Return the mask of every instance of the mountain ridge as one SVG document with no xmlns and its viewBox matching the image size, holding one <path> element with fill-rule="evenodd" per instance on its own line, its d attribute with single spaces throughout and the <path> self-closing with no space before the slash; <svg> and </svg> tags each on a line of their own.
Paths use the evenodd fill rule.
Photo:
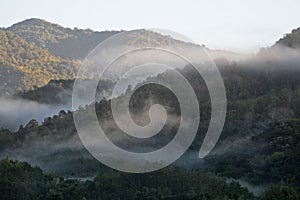
<svg viewBox="0 0 300 200">
<path fill-rule="evenodd" d="M 293 29 L 290 33 L 286 34 L 281 38 L 277 41 L 275 43 L 273 46 L 279 46 L 277 45 L 285 46 L 291 48 L 300 48 L 300 26 L 299 28 Z"/>
<path fill-rule="evenodd" d="M 41 48 L 37 46 L 33 43 L 29 43 L 24 39 L 17 35 L 12 32 L 4 30 L 0 30 L 0 67 L 1 85 L 6 87 L 1 87 L 3 93 L 10 93 L 14 91 L 26 90 L 37 86 L 41 86 L 47 83 L 52 79 L 65 79 L 69 77 L 69 76 L 74 77 L 76 72 L 79 65 L 74 61 L 54 56 L 46 49 Z"/>
<path fill-rule="evenodd" d="M 46 21 L 41 19 L 36 18 L 32 18 L 17 23 L 5 29 L 18 35 L 23 38 L 28 42 L 33 42 L 38 46 L 42 48 L 46 48 L 54 55 L 66 58 L 73 59 L 83 59 L 89 51 L 93 49 L 98 43 L 118 32 L 119 31 L 110 31 L 96 32 L 89 29 L 66 28 L 57 24 Z"/>
<path fill-rule="evenodd" d="M 120 31 L 94 31 L 90 29 L 67 28 L 60 25 L 36 18 L 32 18 L 14 24 L 9 27 L 0 29 L 1 36 L 0 47 L 0 70 L 1 82 L 0 90 L 2 94 L 12 94 L 16 92 L 27 90 L 45 85 L 52 80 L 65 79 L 74 79 L 78 68 L 81 62 L 94 47 L 104 40 L 115 34 L 122 32 Z M 183 44 L 189 47 L 193 47 L 198 45 L 184 42 L 162 34 L 143 29 L 130 33 L 128 39 L 131 45 L 138 46 L 145 43 L 160 47 L 171 44 Z M 225 50 L 216 50 L 210 49 L 202 45 L 216 62 L 227 63 L 241 59 L 247 59 L 251 57 Z M 285 46 L 289 48 L 300 48 L 300 28 L 294 30 L 276 42 L 273 46 Z M 295 42 L 295 46 L 290 44 Z"/>
<path fill-rule="evenodd" d="M 83 59 L 96 45 L 115 34 L 123 32 L 123 30 L 119 31 L 96 31 L 88 29 L 69 28 L 37 18 L 31 18 L 15 24 L 7 28 L 6 29 L 22 37 L 29 42 L 34 42 L 38 46 L 49 49 L 48 50 L 53 54 L 61 57 L 73 59 Z M 178 43 L 189 44 L 169 36 L 160 34 L 160 33 L 144 29 L 141 29 L 139 33 L 131 35 L 130 42 L 137 45 L 140 43 L 148 43 L 152 45 L 160 46 L 171 43 Z M 219 50 L 210 49 L 202 45 L 210 53 L 213 58 L 218 57 L 226 57 L 228 60 L 231 57 L 236 60 L 245 58 L 244 54 L 234 52 L 226 50 Z M 55 36 L 51 34 L 55 32 Z"/>
</svg>

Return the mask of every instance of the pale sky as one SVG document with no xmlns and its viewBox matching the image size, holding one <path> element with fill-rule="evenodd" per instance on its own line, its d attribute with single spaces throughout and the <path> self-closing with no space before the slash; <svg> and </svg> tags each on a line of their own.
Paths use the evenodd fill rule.
<svg viewBox="0 0 300 200">
<path fill-rule="evenodd" d="M 175 31 L 187 36 L 193 40 L 200 44 L 204 44 L 210 48 L 225 49 L 246 52 L 253 52 L 262 47 L 270 46 L 284 34 L 289 32 L 295 28 L 300 27 L 300 0 L 187 0 L 129 0 L 125 1 L 117 0 L 84 0 L 51 0 L 47 1 L 37 0 L 0 0 L 0 27 L 7 27 L 15 23 L 32 17 L 44 19 L 67 27 L 90 28 L 97 31 L 108 30 L 129 30 L 143 28 L 160 28 Z"/>
</svg>

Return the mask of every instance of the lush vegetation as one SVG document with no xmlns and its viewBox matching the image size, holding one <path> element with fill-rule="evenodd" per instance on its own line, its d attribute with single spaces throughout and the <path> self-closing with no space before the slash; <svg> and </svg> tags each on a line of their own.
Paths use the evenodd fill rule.
<svg viewBox="0 0 300 200">
<path fill-rule="evenodd" d="M 222 59 L 217 62 L 223 77 L 228 99 L 227 116 L 222 135 L 217 145 L 201 165 L 184 163 L 187 168 L 198 168 L 202 167 L 211 173 L 195 170 L 187 170 L 174 167 L 147 174 L 127 174 L 109 170 L 93 158 L 82 145 L 77 135 L 73 120 L 72 112 L 62 110 L 56 115 L 47 118 L 40 124 L 34 119 L 14 132 L 4 128 L 0 129 L 0 156 L 8 155 L 14 159 L 25 160 L 39 166 L 47 172 L 55 172 L 60 175 L 47 174 L 37 167 L 32 167 L 27 163 L 5 159 L 0 162 L 0 199 L 241 199 L 255 199 L 248 191 L 235 182 L 229 183 L 219 176 L 245 180 L 251 183 L 272 186 L 257 199 L 299 199 L 300 183 L 300 78 L 299 63 L 282 60 L 259 60 L 268 51 L 262 51 L 259 56 L 248 62 L 232 62 Z M 38 19 L 30 19 L 6 29 L 0 29 L 0 90 L 9 93 L 22 90 L 15 97 L 27 99 L 49 104 L 70 104 L 74 77 L 79 63 L 76 59 L 81 59 L 93 46 L 116 32 L 94 32 L 90 30 L 69 29 Z M 149 143 L 137 140 L 131 142 L 123 135 L 118 137 L 120 146 L 125 149 L 129 147 L 146 148 L 155 144 L 166 143 L 173 137 L 179 122 L 176 117 L 180 116 L 180 106 L 173 93 L 158 85 L 150 84 L 137 89 L 130 100 L 130 109 L 133 119 L 147 116 L 149 107 L 156 103 L 163 105 L 171 116 L 161 134 L 152 138 Z M 198 98 L 201 112 L 201 121 L 196 139 L 185 156 L 189 158 L 189 152 L 198 152 L 210 118 L 210 101 L 208 92 L 204 82 L 190 65 L 180 71 L 188 80 L 193 87 Z M 121 132 L 113 121 L 109 99 L 103 99 L 96 103 L 96 111 L 99 121 L 110 137 Z M 149 42 L 156 46 L 160 46 L 180 42 L 146 30 L 132 33 L 128 41 L 137 46 Z M 287 47 L 298 48 L 299 28 L 276 43 Z M 100 80 L 99 96 L 106 92 L 110 92 L 114 85 L 112 81 Z M 98 174 L 93 181 L 83 181 L 67 179 L 60 177 L 93 176 Z M 149 79 L 168 79 L 168 72 Z M 129 95 L 132 91 L 130 87 L 125 95 Z M 88 106 L 79 110 L 88 109 Z M 123 95 L 117 98 L 123 99 Z"/>
<path fill-rule="evenodd" d="M 0 90 L 2 94 L 12 94 L 16 92 L 43 86 L 51 80 L 68 79 L 73 79 L 81 62 L 94 47 L 101 42 L 120 31 L 110 31 L 96 32 L 89 29 L 82 30 L 77 28 L 71 29 L 39 19 L 33 18 L 17 23 L 10 27 L 0 29 L 0 64 L 1 68 L 0 73 L 1 80 L 0 85 Z M 139 30 L 127 35 L 129 44 L 137 46 L 144 44 L 149 44 L 153 46 L 177 45 L 189 47 L 195 47 L 192 44 L 183 42 L 161 34 L 146 30 Z M 240 57 L 241 55 L 229 51 L 213 50 L 207 49 L 213 57 L 223 56 Z"/>
<path fill-rule="evenodd" d="M 35 44 L 26 42 L 24 39 L 13 33 L 5 30 L 0 30 L 0 67 L 1 85 L 4 85 L 2 93 L 4 92 L 8 92 L 14 89 L 18 91 L 27 90 L 36 87 L 44 85 L 53 79 L 66 79 L 75 77 L 79 63 L 51 55 L 48 50 L 37 47 Z"/>
<path fill-rule="evenodd" d="M 259 199 L 262 200 L 296 200 L 300 199 L 300 194 L 292 187 L 282 185 L 279 185 L 272 187 L 265 192 Z"/>
<path fill-rule="evenodd" d="M 74 79 L 70 79 L 72 80 L 52 80 L 44 86 L 32 89 L 24 92 L 20 92 L 14 95 L 17 97 L 24 99 L 35 101 L 40 103 L 44 103 L 50 105 L 62 105 L 71 104 L 72 99 L 72 92 L 74 83 Z M 108 80 L 101 80 L 98 84 L 97 92 L 100 96 L 104 96 L 106 92 L 107 93 L 110 92 L 113 88 L 114 84 L 112 81 Z M 89 84 L 90 80 L 85 80 L 85 84 Z"/>
<path fill-rule="evenodd" d="M 300 93 L 299 72 L 292 72 L 272 71 L 271 75 L 267 71 L 243 69 L 231 64 L 222 69 L 225 85 L 228 91 L 228 103 L 227 120 L 220 140 L 211 157 L 207 159 L 208 164 L 212 166 L 210 170 L 225 176 L 237 178 L 244 178 L 253 183 L 268 182 L 273 182 L 277 183 L 283 181 L 298 187 L 297 178 L 295 170 L 299 167 L 296 144 L 299 140 L 297 133 L 297 121 L 291 121 L 300 117 L 299 105 Z M 40 151 L 47 150 L 47 154 L 36 153 L 35 158 L 43 163 L 45 167 L 47 162 L 56 160 L 58 164 L 53 164 L 51 169 L 65 175 L 74 174 L 78 175 L 83 167 L 89 176 L 94 170 L 101 171 L 102 166 L 98 164 L 89 156 L 82 158 L 87 153 L 77 137 L 71 112 L 62 112 L 58 115 L 45 119 L 41 125 L 37 125 L 37 121 L 32 121 L 24 127 L 21 127 L 15 134 L 3 129 L 1 147 L 3 156 L 7 153 L 13 156 L 20 155 L 28 159 L 32 156 L 32 152 L 26 146 L 34 146 Z M 130 107 L 133 114 L 140 116 L 140 111 L 147 111 L 150 105 L 145 101 L 151 97 L 152 104 L 157 103 L 164 105 L 172 116 L 180 115 L 179 105 L 173 94 L 165 88 L 154 85 L 148 85 L 140 88 L 133 95 L 130 102 Z M 201 122 L 197 136 L 190 149 L 198 151 L 207 128 L 207 123 L 210 117 L 210 102 L 206 87 L 201 78 L 187 66 L 182 72 L 193 86 L 199 96 L 201 112 Z M 60 102 L 60 98 L 69 100 L 73 81 L 53 81 L 44 87 L 21 94 L 23 98 L 39 101 L 45 103 Z M 108 132 L 120 132 L 112 118 L 109 100 L 104 99 L 96 105 L 96 111 L 100 121 Z M 275 137 L 267 138 L 268 132 L 278 125 L 276 121 L 280 122 L 281 128 L 276 133 L 279 138 L 285 129 L 291 129 L 285 137 L 292 138 L 294 145 L 290 145 L 290 149 L 286 152 L 268 146 L 269 141 L 273 141 Z M 162 132 L 168 134 L 163 134 L 147 143 L 138 141 L 130 142 L 125 138 L 118 143 L 124 148 L 132 146 L 144 148 L 160 142 L 167 143 L 177 130 L 172 119 L 173 126 L 167 126 Z M 274 163 L 271 154 L 277 155 L 279 151 L 279 156 L 283 152 L 285 156 L 292 154 L 295 159 L 291 157 L 282 157 L 281 161 L 294 169 L 287 170 L 272 167 L 272 165 L 281 166 L 283 165 Z M 64 161 L 65 167 L 60 167 L 63 154 L 68 156 L 69 160 Z M 103 82 L 107 89 L 111 88 L 113 83 Z M 63 148 L 57 144 L 64 143 L 68 144 L 67 148 Z M 162 74 L 155 78 L 168 78 L 166 74 Z M 261 85 L 254 91 L 251 85 Z M 294 128 L 286 128 L 285 122 Z M 58 95 L 51 95 L 54 91 Z"/>
<path fill-rule="evenodd" d="M 300 28 L 299 28 L 292 30 L 292 32 L 287 34 L 282 38 L 278 41 L 277 41 L 275 45 L 279 45 L 288 47 L 293 48 L 300 48 L 300 39 L 299 41 L 300 35 Z"/>
<path fill-rule="evenodd" d="M 32 167 L 26 162 L 13 161 L 6 159 L 0 160 L 0 199 L 16 199 L 20 200 L 27 199 L 41 199 L 54 200 L 70 199 L 74 200 L 91 199 L 122 199 L 126 200 L 143 199 L 166 199 L 170 200 L 191 199 L 247 199 L 252 199 L 253 197 L 246 189 L 241 187 L 237 182 L 226 183 L 224 179 L 216 177 L 208 173 L 200 171 L 189 171 L 177 168 L 170 168 L 147 174 L 130 174 L 113 171 L 108 171 L 100 174 L 92 181 L 83 181 L 68 179 L 64 179 L 56 175 L 44 173 L 39 167 Z"/>
<path fill-rule="evenodd" d="M 83 59 L 89 52 L 93 48 L 102 41 L 114 34 L 118 33 L 117 31 L 113 31 L 95 32 L 89 29 L 84 30 L 76 28 L 72 29 L 63 27 L 59 25 L 55 24 L 40 19 L 32 18 L 16 24 L 6 29 L 24 38 L 28 43 L 33 43 L 39 47 L 48 49 L 52 54 L 58 56 L 71 59 Z"/>
<path fill-rule="evenodd" d="M 245 141 L 239 146 L 233 146 L 229 148 L 221 155 L 208 156 L 207 161 L 214 164 L 213 170 L 218 174 L 229 177 L 233 177 L 237 179 L 245 179 L 255 184 L 274 183 L 286 183 L 300 189 L 300 172 L 299 174 L 300 162 L 299 152 L 300 143 L 299 145 L 300 137 L 299 120 L 292 121 L 289 121 L 282 124 L 276 123 L 269 129 Z"/>
<path fill-rule="evenodd" d="M 131 174 L 118 172 L 111 170 L 98 174 L 93 180 L 65 179 L 57 175 L 43 172 L 40 168 L 30 166 L 27 162 L 13 161 L 7 158 L 0 160 L 0 199 L 22 200 L 29 199 L 36 199 L 59 200 L 67 199 L 78 200 L 89 199 L 93 200 L 104 199 L 122 199 L 126 200 L 141 199 L 152 199 L 179 200 L 185 199 L 198 200 L 206 199 L 225 200 L 239 200 L 248 199 L 271 200 L 298 200 L 300 194 L 293 187 L 280 184 L 272 187 L 259 197 L 256 198 L 244 188 L 241 187 L 238 182 L 231 182 L 227 183 L 224 179 L 202 171 L 196 170 L 186 170 L 172 167 L 155 172 L 144 174 Z"/>
</svg>

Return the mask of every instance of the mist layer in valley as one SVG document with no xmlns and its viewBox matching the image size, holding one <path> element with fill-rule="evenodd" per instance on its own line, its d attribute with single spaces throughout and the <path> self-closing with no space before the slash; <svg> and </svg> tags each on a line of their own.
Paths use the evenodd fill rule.
<svg viewBox="0 0 300 200">
<path fill-rule="evenodd" d="M 40 124 L 46 117 L 50 117 L 56 114 L 61 110 L 70 110 L 72 106 L 64 105 L 56 105 L 42 104 L 37 102 L 19 98 L 0 98 L 0 127 L 8 129 L 12 131 L 16 131 L 20 125 L 26 125 L 32 119 L 36 119 Z"/>
<path fill-rule="evenodd" d="M 229 148 L 237 147 L 238 152 L 245 152 L 243 148 L 245 143 L 253 144 L 251 138 L 267 129 L 275 122 L 279 120 L 283 121 L 300 116 L 297 104 L 299 96 L 299 83 L 297 67 L 297 62 L 291 62 L 284 60 L 274 62 L 262 60 L 239 63 L 224 62 L 219 64 L 228 95 L 228 111 L 226 124 L 221 139 L 211 155 L 216 156 L 221 156 L 227 153 Z M 71 170 L 75 165 L 83 167 L 78 163 L 84 163 L 86 159 L 94 165 L 93 169 L 103 169 L 85 149 L 78 138 L 71 113 L 62 112 L 54 117 L 43 120 L 47 115 L 46 111 L 58 113 L 61 107 L 25 100 L 4 98 L 7 102 L 5 113 L 18 113 L 22 107 L 33 112 L 35 107 L 40 118 L 36 117 L 41 122 L 39 126 L 33 121 L 16 133 L 22 136 L 19 141 L 3 148 L 1 155 L 8 154 L 11 158 L 23 160 L 40 166 L 49 171 L 61 170 L 61 173 L 71 172 L 75 174 L 80 173 L 81 169 Z M 132 151 L 142 152 L 161 147 L 170 141 L 176 132 L 180 116 L 180 112 L 178 103 L 172 94 L 157 86 L 151 85 L 138 90 L 131 102 L 133 117 L 137 124 L 149 123 L 148 110 L 151 103 L 163 103 L 169 112 L 168 125 L 163 128 L 160 137 L 147 142 L 135 140 L 120 132 L 111 115 L 109 100 L 104 100 L 96 106 L 100 122 L 108 133 L 110 139 L 123 148 Z M 193 85 L 199 99 L 201 111 L 201 121 L 198 134 L 195 141 L 186 155 L 181 158 L 176 164 L 190 168 L 204 168 L 203 161 L 198 162 L 197 154 L 207 127 L 210 115 L 210 102 L 206 86 L 200 76 L 195 73 L 191 66 L 188 66 L 181 71 Z M 167 78 L 167 75 L 162 74 L 155 78 Z M 246 152 L 251 152 L 255 149 L 249 148 Z M 9 106 L 13 104 L 19 105 L 19 107 Z M 276 99 L 270 103 L 270 98 Z M 19 125 L 18 120 L 13 123 Z M 44 116 L 41 111 L 45 110 Z M 7 121 L 12 123 L 13 119 Z M 268 103 L 266 107 L 264 102 Z"/>
</svg>

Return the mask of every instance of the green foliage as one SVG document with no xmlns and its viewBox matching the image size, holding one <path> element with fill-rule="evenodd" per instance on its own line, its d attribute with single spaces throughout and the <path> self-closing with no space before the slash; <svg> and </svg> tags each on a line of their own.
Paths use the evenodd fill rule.
<svg viewBox="0 0 300 200">
<path fill-rule="evenodd" d="M 110 170 L 102 173 L 97 176 L 94 181 L 83 181 L 63 179 L 54 175 L 44 173 L 38 168 L 32 168 L 28 163 L 4 159 L 0 161 L 0 199 L 16 199 L 20 200 L 27 199 L 37 199 L 58 200 L 71 199 L 75 200 L 90 199 L 122 199 L 126 200 L 159 199 L 171 200 L 188 199 L 253 199 L 252 195 L 248 193 L 247 189 L 243 188 L 236 182 L 227 184 L 224 179 L 216 177 L 210 174 L 196 170 L 190 171 L 178 168 L 171 168 L 145 174 L 136 174 L 122 173 Z"/>
<path fill-rule="evenodd" d="M 0 151 L 2 151 L 6 148 L 13 146 L 13 145 L 16 141 L 17 139 L 17 135 L 10 132 L 9 130 L 5 129 L 0 129 Z"/>
<path fill-rule="evenodd" d="M 262 198 L 266 199 L 279 198 L 285 199 L 300 196 L 294 191 L 300 188 L 300 176 L 299 172 L 300 164 L 300 151 L 299 120 L 291 120 L 291 118 L 300 119 L 300 86 L 299 71 L 286 70 L 291 66 L 282 65 L 278 63 L 271 63 L 272 67 L 258 66 L 253 68 L 242 64 L 223 62 L 226 66 L 220 66 L 223 77 L 228 99 L 227 120 L 220 140 L 215 152 L 207 161 L 210 170 L 224 176 L 246 179 L 252 183 L 283 183 L 290 186 L 278 186 L 267 191 Z M 247 192 L 236 183 L 226 184 L 223 179 L 198 171 L 188 171 L 180 169 L 170 169 L 144 175 L 125 174 L 112 171 L 100 173 L 94 181 L 82 182 L 74 180 L 65 180 L 59 179 L 55 176 L 43 173 L 37 169 L 32 169 L 25 163 L 4 160 L 0 165 L 1 176 L 0 183 L 1 199 L 142 199 L 246 199 L 253 198 Z M 15 25 L 5 30 L 0 29 L 0 90 L 9 93 L 26 90 L 18 96 L 44 103 L 64 103 L 69 102 L 73 81 L 68 79 L 74 78 L 79 62 L 69 59 L 82 59 L 97 43 L 118 32 L 94 32 L 90 30 L 69 29 L 37 19 L 30 19 Z M 55 139 L 60 142 L 69 141 L 76 133 L 71 113 L 62 111 L 58 115 L 45 119 L 40 127 L 34 120 L 14 133 L 4 129 L 0 130 L 0 151 L 16 147 L 22 147 L 24 141 L 39 138 Z M 136 91 L 130 101 L 130 108 L 133 114 L 138 114 L 143 110 L 148 110 L 149 106 L 144 100 L 150 99 L 165 106 L 169 114 L 180 115 L 180 108 L 176 99 L 173 94 L 162 87 L 150 85 Z M 205 127 L 210 117 L 210 102 L 208 92 L 204 81 L 188 66 L 181 71 L 194 88 L 195 92 L 199 99 L 201 110 L 201 123 L 196 140 L 191 149 L 198 149 Z M 66 149 L 54 153 L 64 156 L 74 155 L 81 158 L 71 161 L 70 167 L 62 169 L 71 174 L 81 171 L 90 174 L 99 170 L 95 160 L 86 160 L 81 157 L 81 150 Z M 156 46 L 162 46 L 173 43 L 179 44 L 180 42 L 153 32 L 142 31 L 131 34 L 129 40 L 134 46 L 150 43 Z M 96 111 L 100 121 L 104 119 L 111 119 L 110 101 L 104 100 L 96 104 Z M 299 31 L 294 29 L 293 33 L 281 40 L 286 46 L 297 47 Z M 106 87 L 102 90 L 110 90 L 113 83 L 104 81 L 102 85 Z M 158 75 L 155 79 L 168 79 L 168 73 Z M 166 136 L 170 137 L 174 131 L 168 128 Z M 47 162 L 51 162 L 52 155 L 43 159 Z"/>
<path fill-rule="evenodd" d="M 8 31 L 0 30 L 0 76 L 5 78 L 1 79 L 1 85 L 5 85 L 7 92 L 10 88 L 10 82 L 14 81 L 12 87 L 17 90 L 27 90 L 35 87 L 44 85 L 53 79 L 67 79 L 75 77 L 79 63 L 51 55 L 47 50 L 39 48 L 35 44 L 31 43 L 27 43 L 24 39 L 13 33 Z"/>
<path fill-rule="evenodd" d="M 278 41 L 277 41 L 275 45 L 280 45 L 292 48 L 299 48 L 300 46 L 300 28 L 298 28 L 293 30 L 292 31 L 292 32 L 287 34 L 282 38 Z"/>
<path fill-rule="evenodd" d="M 7 29 L 12 32 L 13 32 L 23 38 L 29 43 L 34 43 L 39 46 L 42 47 L 46 47 L 46 44 L 50 42 L 56 43 L 61 40 L 66 39 L 71 37 L 71 35 L 62 27 L 56 24 L 53 24 L 43 20 L 34 18 L 33 19 L 29 19 L 19 23 L 15 24 Z M 69 32 L 71 31 L 69 28 Z"/>
<path fill-rule="evenodd" d="M 46 191 L 45 190 L 48 184 L 51 184 L 54 180 L 54 176 L 44 176 L 40 168 L 32 168 L 28 163 L 16 161 L 11 161 L 6 159 L 0 161 L 0 199 L 38 199 L 38 196 L 45 195 Z"/>
<path fill-rule="evenodd" d="M 19 93 L 15 95 L 24 99 L 26 99 L 42 103 L 53 105 L 63 105 L 70 104 L 72 101 L 72 92 L 74 83 L 74 79 L 70 80 L 51 80 L 50 82 L 43 86 L 35 89 L 23 92 L 19 92 Z M 110 92 L 112 90 L 114 83 L 108 80 L 100 80 L 98 84 L 99 84 L 99 86 L 97 90 L 97 94 L 102 94 L 106 92 Z M 88 84 L 90 80 L 85 80 L 87 85 Z"/>
<path fill-rule="evenodd" d="M 265 192 L 259 199 L 262 200 L 299 200 L 300 198 L 300 193 L 295 190 L 295 188 L 289 186 L 280 185 L 272 187 L 266 191 Z"/>
<path fill-rule="evenodd" d="M 65 58 L 74 59 L 82 59 L 98 44 L 111 36 L 115 34 L 120 33 L 120 31 L 110 31 L 96 32 L 89 29 L 84 29 L 86 30 L 76 28 L 72 29 L 63 27 L 59 25 L 48 22 L 40 19 L 32 18 L 18 23 L 6 29 L 25 39 L 29 43 L 33 43 L 39 47 L 48 49 L 51 53 L 51 54 Z M 131 45 L 140 46 L 146 44 L 150 44 L 154 46 L 177 45 L 177 44 L 181 45 L 184 43 L 180 41 L 167 36 L 164 36 L 158 33 L 146 30 L 141 30 L 132 33 L 128 36 L 128 40 Z"/>
<path fill-rule="evenodd" d="M 236 178 L 243 178 L 253 183 L 286 183 L 300 189 L 300 175 L 299 171 L 300 167 L 300 120 L 291 120 L 282 124 L 276 123 L 269 129 L 252 138 L 249 142 L 244 145 L 243 148 L 248 150 L 248 152 L 240 153 L 234 153 L 235 149 L 230 150 L 222 156 L 207 158 L 212 162 L 216 162 L 214 170 L 216 172 L 223 175 Z"/>
</svg>

